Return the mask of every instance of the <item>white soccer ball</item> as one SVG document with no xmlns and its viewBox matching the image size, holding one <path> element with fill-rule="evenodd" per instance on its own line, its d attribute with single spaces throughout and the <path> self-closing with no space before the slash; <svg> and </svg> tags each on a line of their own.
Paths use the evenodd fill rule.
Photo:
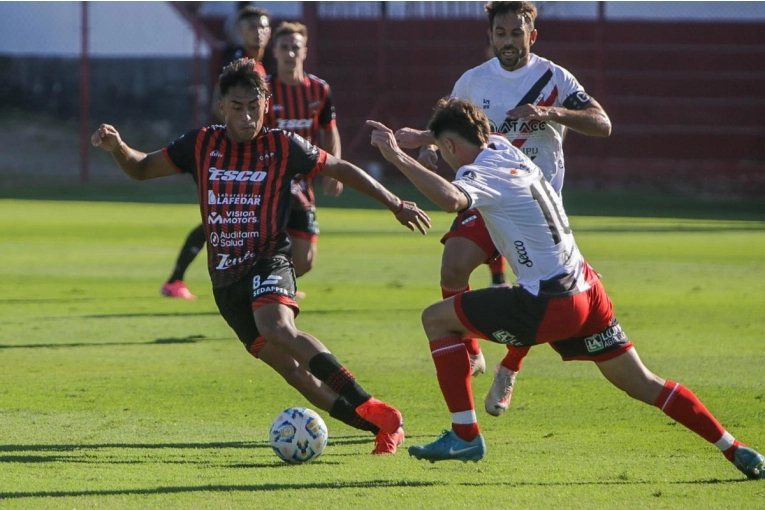
<svg viewBox="0 0 765 510">
<path fill-rule="evenodd" d="M 272 423 L 269 436 L 271 445 L 274 451 L 283 461 L 293 464 L 298 464 L 308 462 L 320 456 L 326 446 L 328 438 L 328 431 L 324 420 L 313 410 L 303 407 L 292 407 L 279 414 Z"/>
</svg>

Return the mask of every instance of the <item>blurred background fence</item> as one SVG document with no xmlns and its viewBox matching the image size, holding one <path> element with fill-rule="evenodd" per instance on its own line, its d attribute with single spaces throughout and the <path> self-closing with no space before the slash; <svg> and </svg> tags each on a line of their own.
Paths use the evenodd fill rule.
<svg viewBox="0 0 765 510">
<path fill-rule="evenodd" d="M 539 38 L 532 51 L 570 70 L 612 117 L 613 135 L 604 140 L 571 133 L 565 143 L 568 188 L 672 191 L 690 195 L 759 198 L 765 190 L 765 2 L 537 2 Z M 0 186 L 9 187 L 56 183 L 98 183 L 124 180 L 106 154 L 89 147 L 88 136 L 102 121 L 116 125 L 130 144 L 145 151 L 156 150 L 190 128 L 209 122 L 211 89 L 225 46 L 231 43 L 231 21 L 241 2 L 0 2 Z M 282 20 L 301 20 L 310 30 L 308 71 L 328 81 L 333 90 L 345 157 L 388 179 L 396 176 L 370 147 L 363 121 L 372 117 L 394 126 L 424 126 L 435 100 L 449 93 L 459 75 L 488 58 L 484 2 L 254 2 L 272 11 L 272 27 Z"/>
</svg>

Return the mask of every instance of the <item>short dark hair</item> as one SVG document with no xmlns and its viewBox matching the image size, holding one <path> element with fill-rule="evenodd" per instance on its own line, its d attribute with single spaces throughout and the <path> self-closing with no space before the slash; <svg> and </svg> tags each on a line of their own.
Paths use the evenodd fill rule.
<svg viewBox="0 0 765 510">
<path fill-rule="evenodd" d="M 224 97 L 232 87 L 241 86 L 255 91 L 264 98 L 270 97 L 268 86 L 264 78 L 256 67 L 256 60 L 249 58 L 241 58 L 236 60 L 224 68 L 219 79 L 219 89 L 221 97 Z"/>
<path fill-rule="evenodd" d="M 493 23 L 496 16 L 501 14 L 512 13 L 523 17 L 524 23 L 529 25 L 533 31 L 534 25 L 537 15 L 537 10 L 535 6 L 532 2 L 524 1 L 490 1 L 485 5 L 484 9 L 488 16 L 490 29 L 493 29 Z"/>
<path fill-rule="evenodd" d="M 427 127 L 433 134 L 435 138 L 439 138 L 444 132 L 453 132 L 474 145 L 481 146 L 487 143 L 491 129 L 489 121 L 481 109 L 470 101 L 453 97 L 446 97 L 439 100 L 435 107 L 434 112 Z"/>
<path fill-rule="evenodd" d="M 272 36 L 272 40 L 276 41 L 280 36 L 298 34 L 303 36 L 307 43 L 308 37 L 308 32 L 307 28 L 304 24 L 297 22 L 286 22 L 286 21 L 279 24 Z"/>
<path fill-rule="evenodd" d="M 268 19 L 270 24 L 270 15 L 269 11 L 264 8 L 260 7 L 256 7 L 251 5 L 247 5 L 241 9 L 238 13 L 237 18 L 237 23 L 243 20 L 254 18 L 260 18 L 264 16 Z"/>
</svg>

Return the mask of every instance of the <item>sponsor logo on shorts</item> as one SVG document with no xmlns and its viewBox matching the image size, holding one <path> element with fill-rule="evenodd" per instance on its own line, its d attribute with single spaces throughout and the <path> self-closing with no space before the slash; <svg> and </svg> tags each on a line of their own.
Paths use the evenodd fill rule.
<svg viewBox="0 0 765 510">
<path fill-rule="evenodd" d="M 225 216 L 213 211 L 208 216 L 208 224 L 254 224 L 258 222 L 258 219 L 254 211 L 226 211 Z"/>
<path fill-rule="evenodd" d="M 618 323 L 613 324 L 600 333 L 584 338 L 584 339 L 588 352 L 592 353 L 602 351 L 618 344 L 622 344 L 627 342 L 627 338 L 621 327 Z"/>
<path fill-rule="evenodd" d="M 265 280 L 261 281 L 259 274 L 253 280 L 253 297 L 257 297 L 264 294 L 273 293 L 289 296 L 289 292 L 284 288 L 278 286 L 283 278 L 282 276 L 271 274 Z"/>
<path fill-rule="evenodd" d="M 515 335 L 505 330 L 497 330 L 491 334 L 498 343 L 514 345 L 519 347 L 524 345 L 521 341 L 517 339 Z"/>
<path fill-rule="evenodd" d="M 210 205 L 261 205 L 261 195 L 241 194 L 215 193 L 215 192 L 209 189 L 207 203 Z"/>
<path fill-rule="evenodd" d="M 468 216 L 462 220 L 461 224 L 464 225 L 465 225 L 476 220 L 477 220 L 477 215 L 473 214 L 473 215 Z"/>
</svg>

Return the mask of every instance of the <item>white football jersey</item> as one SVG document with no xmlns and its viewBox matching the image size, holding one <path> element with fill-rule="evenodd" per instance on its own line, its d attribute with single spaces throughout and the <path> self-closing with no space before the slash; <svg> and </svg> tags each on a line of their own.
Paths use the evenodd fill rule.
<svg viewBox="0 0 765 510">
<path fill-rule="evenodd" d="M 465 193 L 470 202 L 468 208 L 475 208 L 481 213 L 496 248 L 506 259 L 517 278 L 516 282 L 534 295 L 572 295 L 589 289 L 583 274 L 584 260 L 576 244 L 560 197 L 544 177 L 539 167 L 501 135 L 491 135 L 488 149 L 483 150 L 472 164 L 461 167 L 457 172 L 454 184 Z"/>
<path fill-rule="evenodd" d="M 555 122 L 508 120 L 506 113 L 518 106 L 525 104 L 562 107 L 570 109 L 580 109 L 590 102 L 590 98 L 572 74 L 565 69 L 546 59 L 530 54 L 529 63 L 518 70 L 508 71 L 502 68 L 496 57 L 464 73 L 455 84 L 452 96 L 469 100 L 481 108 L 490 120 L 492 131 L 503 134 L 540 168 L 556 192 L 560 195 L 563 184 L 565 169 L 562 147 L 563 135 L 563 126 Z"/>
</svg>

